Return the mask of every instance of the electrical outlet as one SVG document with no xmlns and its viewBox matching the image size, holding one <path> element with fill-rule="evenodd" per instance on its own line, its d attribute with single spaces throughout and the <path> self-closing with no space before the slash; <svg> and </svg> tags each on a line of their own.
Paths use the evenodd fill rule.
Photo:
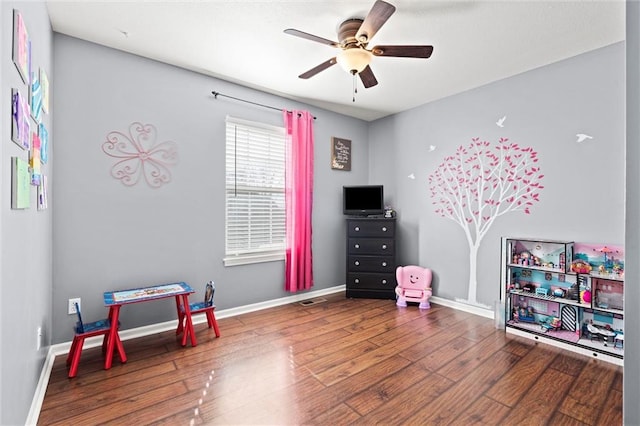
<svg viewBox="0 0 640 426">
<path fill-rule="evenodd" d="M 81 309 L 81 298 L 73 298 L 68 300 L 68 314 L 70 315 L 74 315 L 77 313 L 76 310 L 75 303 L 77 303 L 79 308 Z"/>
<path fill-rule="evenodd" d="M 42 343 L 42 338 L 43 334 L 42 331 L 42 327 L 38 327 L 37 330 L 37 335 L 36 350 L 39 351 L 41 347 Z"/>
</svg>

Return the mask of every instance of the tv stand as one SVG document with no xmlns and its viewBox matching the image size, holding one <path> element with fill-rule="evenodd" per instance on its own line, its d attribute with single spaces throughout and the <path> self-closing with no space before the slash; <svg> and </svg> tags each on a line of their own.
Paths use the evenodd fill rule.
<svg viewBox="0 0 640 426">
<path fill-rule="evenodd" d="M 366 217 L 347 217 L 347 231 L 346 240 L 347 244 L 346 257 L 346 297 L 359 298 L 395 299 L 395 291 L 396 283 L 395 272 L 397 267 L 395 249 L 395 234 L 396 222 L 395 218 L 386 218 L 382 216 Z"/>
</svg>

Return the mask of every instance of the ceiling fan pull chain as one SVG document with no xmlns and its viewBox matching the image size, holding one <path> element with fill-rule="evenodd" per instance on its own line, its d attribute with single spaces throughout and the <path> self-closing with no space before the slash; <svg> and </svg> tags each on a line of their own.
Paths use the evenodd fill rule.
<svg viewBox="0 0 640 426">
<path fill-rule="evenodd" d="M 353 95 L 352 102 L 355 102 L 355 96 L 357 93 L 357 82 L 356 73 L 354 72 L 352 73 L 353 77 Z"/>
</svg>

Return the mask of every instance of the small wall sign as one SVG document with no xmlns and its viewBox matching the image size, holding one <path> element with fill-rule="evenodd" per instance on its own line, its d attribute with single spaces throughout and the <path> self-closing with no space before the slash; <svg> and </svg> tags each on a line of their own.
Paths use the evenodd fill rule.
<svg viewBox="0 0 640 426">
<path fill-rule="evenodd" d="M 349 171 L 351 170 L 351 142 L 352 141 L 335 137 L 332 137 L 331 146 L 331 168 L 336 170 Z"/>
</svg>

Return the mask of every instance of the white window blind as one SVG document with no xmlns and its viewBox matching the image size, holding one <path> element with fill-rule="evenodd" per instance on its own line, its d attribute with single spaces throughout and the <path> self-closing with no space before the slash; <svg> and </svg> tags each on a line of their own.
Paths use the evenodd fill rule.
<svg viewBox="0 0 640 426">
<path fill-rule="evenodd" d="M 226 123 L 226 253 L 224 261 L 226 266 L 284 259 L 285 226 L 285 133 L 284 128 L 253 122 L 227 116 Z"/>
</svg>

